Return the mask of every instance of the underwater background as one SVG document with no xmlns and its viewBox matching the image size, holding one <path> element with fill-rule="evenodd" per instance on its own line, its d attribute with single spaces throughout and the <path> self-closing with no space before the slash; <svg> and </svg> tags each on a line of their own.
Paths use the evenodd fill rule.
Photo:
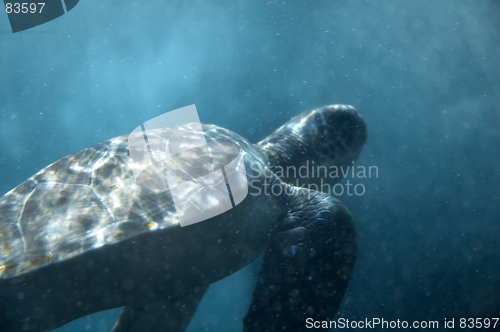
<svg viewBox="0 0 500 332">
<path fill-rule="evenodd" d="M 378 166 L 378 177 L 350 179 L 351 183 L 362 183 L 367 191 L 362 195 L 338 196 L 349 207 L 357 225 L 359 248 L 355 272 L 337 318 L 424 321 L 437 320 L 444 330 L 444 320 L 467 318 L 500 318 L 500 0 L 344 1 L 180 1 L 82 0 L 72 11 L 55 20 L 29 30 L 12 34 L 6 14 L 0 17 L 0 195 L 5 193 L 45 166 L 65 156 L 112 137 L 128 134 L 138 125 L 158 115 L 195 103 L 202 122 L 216 124 L 257 142 L 300 111 L 334 103 L 352 104 L 368 123 L 369 139 L 356 165 Z M 209 289 L 187 331 L 242 331 L 241 322 L 251 298 L 260 260 Z M 115 310 L 80 319 L 56 331 L 110 331 L 120 311 Z"/>
</svg>

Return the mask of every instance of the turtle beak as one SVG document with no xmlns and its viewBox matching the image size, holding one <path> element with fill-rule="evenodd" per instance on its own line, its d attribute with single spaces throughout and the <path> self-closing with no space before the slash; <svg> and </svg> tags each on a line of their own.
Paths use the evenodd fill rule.
<svg viewBox="0 0 500 332">
<path fill-rule="evenodd" d="M 347 155 L 354 161 L 359 155 L 367 139 L 367 127 L 365 122 L 355 108 L 349 105 L 330 105 L 311 111 L 306 117 L 306 122 L 313 123 L 318 129 L 318 133 L 322 142 L 328 142 L 328 151 L 322 151 L 324 155 L 331 155 L 330 159 L 333 161 L 338 158 Z M 336 155 L 332 155 L 333 151 L 337 151 Z"/>
</svg>

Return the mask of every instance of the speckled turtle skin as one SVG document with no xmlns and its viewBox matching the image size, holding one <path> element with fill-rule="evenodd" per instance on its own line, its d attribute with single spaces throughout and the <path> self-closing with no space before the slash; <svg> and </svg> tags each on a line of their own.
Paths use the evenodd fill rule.
<svg viewBox="0 0 500 332">
<path fill-rule="evenodd" d="M 264 253 L 264 258 L 249 310 L 243 321 L 243 331 L 305 331 L 305 318 L 334 319 L 353 271 L 356 255 L 356 236 L 353 219 L 345 206 L 338 200 L 326 194 L 292 186 L 276 176 L 269 166 L 302 162 L 311 157 L 317 164 L 342 165 L 357 158 L 366 139 L 366 124 L 351 106 L 333 105 L 303 113 L 277 130 L 265 140 L 255 145 L 231 131 L 212 125 L 202 126 L 209 147 L 226 142 L 236 144 L 243 152 L 242 167 L 237 168 L 251 185 L 247 197 L 232 209 L 220 215 L 186 227 L 180 227 L 170 191 L 143 188 L 135 183 L 133 170 L 140 166 L 129 158 L 128 136 L 119 137 L 96 145 L 64 158 L 48 166 L 8 193 L 0 201 L 0 331 L 49 331 L 87 314 L 123 306 L 122 315 L 112 331 L 184 331 L 209 285 L 236 272 Z M 219 150 L 210 155 L 212 165 L 200 162 L 211 153 L 203 149 L 193 152 L 185 164 L 167 161 L 164 165 L 168 171 L 188 174 L 194 167 L 202 174 L 227 163 L 233 157 L 229 151 Z M 172 141 L 173 129 L 160 129 L 148 139 L 161 141 L 167 151 Z M 190 124 L 174 129 L 185 136 L 199 134 Z M 204 195 L 197 204 L 214 204 L 210 197 Z M 273 186 L 281 189 L 279 194 L 263 194 Z"/>
</svg>

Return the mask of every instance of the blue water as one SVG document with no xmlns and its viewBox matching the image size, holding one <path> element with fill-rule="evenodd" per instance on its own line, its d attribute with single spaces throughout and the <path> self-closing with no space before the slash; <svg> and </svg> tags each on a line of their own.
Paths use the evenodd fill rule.
<svg viewBox="0 0 500 332">
<path fill-rule="evenodd" d="M 38 27 L 12 35 L 6 14 L 0 18 L 0 194 L 7 192 L 40 169 L 66 155 L 112 137 L 127 134 L 143 122 L 168 111 L 195 103 L 202 121 L 228 128 L 257 143 L 289 118 L 306 109 L 334 103 L 345 103 L 355 106 L 368 123 L 369 138 L 357 165 L 378 166 L 378 178 L 356 180 L 367 188 L 363 196 L 341 196 L 356 220 L 359 244 L 356 270 L 338 316 L 353 320 L 372 319 L 417 321 L 438 320 L 442 330 L 444 320 L 467 318 L 500 318 L 500 69 L 500 2 L 492 0 L 348 1 L 147 1 L 116 1 L 82 0 L 70 13 Z M 239 331 L 259 268 L 258 262 L 210 288 L 189 327 L 189 331 Z M 114 311 L 84 318 L 57 331 L 110 331 L 118 312 Z"/>
</svg>

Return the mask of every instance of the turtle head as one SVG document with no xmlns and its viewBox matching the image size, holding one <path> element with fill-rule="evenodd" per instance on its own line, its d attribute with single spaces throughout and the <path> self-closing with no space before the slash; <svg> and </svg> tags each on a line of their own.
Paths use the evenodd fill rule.
<svg viewBox="0 0 500 332">
<path fill-rule="evenodd" d="M 327 182 L 333 185 L 342 179 L 342 168 L 346 174 L 347 167 L 352 167 L 353 163 L 358 157 L 367 138 L 367 129 L 365 121 L 352 106 L 344 105 L 331 105 L 304 112 L 293 118 L 275 131 L 269 136 L 258 144 L 267 154 L 269 167 L 283 180 L 292 185 L 301 186 L 313 183 Z M 338 177 L 332 175 L 336 169 Z"/>
</svg>

